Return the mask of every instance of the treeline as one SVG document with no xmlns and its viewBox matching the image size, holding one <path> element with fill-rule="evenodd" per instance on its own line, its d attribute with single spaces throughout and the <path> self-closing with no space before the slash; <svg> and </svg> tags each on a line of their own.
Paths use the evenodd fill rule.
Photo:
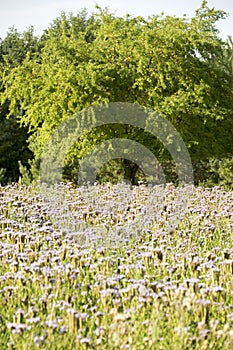
<svg viewBox="0 0 233 350">
<path fill-rule="evenodd" d="M 122 18 L 99 8 L 96 13 L 89 15 L 84 10 L 76 15 L 62 13 L 44 33 L 41 37 L 36 37 L 32 27 L 22 34 L 12 27 L 0 43 L 0 183 L 6 183 L 20 180 L 27 183 L 37 179 L 42 152 L 53 131 L 65 120 L 88 107 L 109 102 L 129 102 L 153 109 L 169 120 L 180 133 L 191 156 L 196 184 L 213 185 L 223 185 L 231 190 L 233 185 L 233 144 L 232 140 L 233 120 L 233 43 L 230 36 L 226 42 L 220 38 L 216 26 L 218 20 L 225 18 L 225 13 L 219 10 L 209 9 L 205 0 L 192 19 L 167 16 L 152 16 L 148 18 L 127 16 Z M 76 182 L 80 160 L 99 142 L 113 137 L 133 139 L 148 147 L 163 166 L 168 181 L 176 181 L 175 169 L 171 157 L 161 143 L 151 135 L 144 133 L 137 128 L 127 125 L 110 125 L 94 129 L 79 138 L 67 155 L 63 170 L 64 180 Z M 99 181 L 117 181 L 127 177 L 134 184 L 143 179 L 144 173 L 130 161 L 123 159 L 114 159 L 105 164 L 97 176 Z"/>
</svg>

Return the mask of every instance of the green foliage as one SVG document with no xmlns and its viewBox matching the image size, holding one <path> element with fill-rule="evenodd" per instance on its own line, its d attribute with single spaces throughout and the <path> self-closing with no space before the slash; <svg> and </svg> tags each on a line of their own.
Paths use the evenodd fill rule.
<svg viewBox="0 0 233 350">
<path fill-rule="evenodd" d="M 215 185 L 221 186 L 225 188 L 225 190 L 232 191 L 233 189 L 233 156 L 228 156 L 230 157 L 226 157 L 219 159 L 213 157 L 205 161 L 200 162 L 198 166 L 199 166 L 199 172 L 200 172 L 198 177 L 199 181 L 199 185 L 207 187 L 217 186 Z"/>
<path fill-rule="evenodd" d="M 6 36 L 3 40 L 0 40 L 0 62 L 6 64 L 8 68 L 13 68 L 19 66 L 30 52 L 30 57 L 39 50 L 39 41 L 34 35 L 34 31 L 33 27 L 28 28 L 26 31 L 21 34 L 14 27 L 10 27 Z M 6 69 L 3 70 L 6 71 Z"/>
<path fill-rule="evenodd" d="M 30 172 L 27 168 L 27 167 L 22 165 L 21 161 L 17 162 L 19 163 L 19 171 L 21 175 L 19 179 L 19 183 L 21 184 L 28 185 L 32 182 L 32 178 L 31 177 Z"/>
<path fill-rule="evenodd" d="M 8 119 L 6 119 L 6 115 L 0 111 L 0 168 L 4 168 L 5 172 L 4 183 L 12 181 L 17 181 L 19 176 L 18 160 L 21 160 L 22 163 L 26 165 L 28 163 L 28 159 L 32 157 L 32 152 L 28 148 L 27 140 L 28 136 L 27 132 L 25 128 L 20 128 L 19 124 L 17 123 L 16 119 L 13 115 Z"/>
<path fill-rule="evenodd" d="M 22 162 L 25 167 L 28 163 L 28 159 L 32 158 L 33 154 L 29 149 L 27 141 L 28 137 L 28 132 L 27 127 L 18 124 L 18 120 L 23 115 L 23 111 L 20 105 L 16 105 L 15 112 L 13 113 L 7 118 L 9 111 L 9 100 L 7 97 L 4 102 L 0 103 L 0 167 L 5 169 L 4 183 L 12 181 L 17 181 L 19 177 L 19 170 L 18 161 Z M 39 47 L 38 40 L 33 33 L 33 28 L 30 28 L 22 34 L 18 33 L 16 29 L 11 28 L 4 40 L 0 40 L 0 69 L 2 73 L 0 77 L 0 94 L 5 92 L 7 85 L 9 74 L 22 64 L 27 55 L 30 57 L 35 54 Z"/>
<path fill-rule="evenodd" d="M 6 169 L 4 168 L 0 168 L 0 184 L 4 183 L 5 181 L 5 177 Z"/>
<path fill-rule="evenodd" d="M 20 176 L 19 177 L 19 183 L 21 184 L 28 185 L 34 182 L 36 183 L 36 179 L 37 180 L 39 175 L 38 172 L 39 165 L 38 162 L 35 161 L 35 159 L 29 159 L 28 162 L 29 167 L 22 164 L 20 160 L 18 162 Z"/>
<path fill-rule="evenodd" d="M 233 105 L 232 70 L 229 70 L 230 40 L 227 45 L 218 36 L 216 22 L 225 16 L 224 12 L 208 8 L 205 0 L 192 19 L 163 16 L 154 16 L 147 18 L 126 16 L 122 18 L 100 9 L 89 18 L 84 10 L 75 16 L 63 13 L 44 33 L 41 39 L 43 49 L 34 54 L 27 54 L 22 63 L 3 76 L 4 89 L 0 97 L 0 102 L 9 101 L 9 115 L 15 115 L 19 107 L 23 112 L 18 118 L 20 124 L 25 126 L 30 130 L 29 145 L 38 163 L 43 150 L 52 133 L 62 121 L 90 106 L 107 102 L 130 102 L 154 109 L 166 117 L 180 133 L 189 151 L 193 161 L 215 157 L 220 158 L 233 153 L 232 135 L 233 123 Z M 141 143 L 150 144 L 150 148 L 159 159 L 167 161 L 167 155 L 163 147 L 138 130 L 116 126 L 114 130 L 110 127 L 92 131 L 80 138 L 67 156 L 67 161 L 64 165 L 64 176 L 74 181 L 79 161 L 96 144 L 101 140 L 109 139 L 113 134 L 134 139 Z M 118 168 L 129 169 L 129 163 L 119 159 Z"/>
</svg>

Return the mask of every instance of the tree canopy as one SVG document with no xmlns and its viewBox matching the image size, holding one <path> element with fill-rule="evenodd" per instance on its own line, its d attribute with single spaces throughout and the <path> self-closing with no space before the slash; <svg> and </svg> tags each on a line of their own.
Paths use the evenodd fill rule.
<svg viewBox="0 0 233 350">
<path fill-rule="evenodd" d="M 20 58 L 14 53 L 8 52 L 7 61 L 2 62 L 2 88 L 0 96 L 0 102 L 2 106 L 8 101 L 9 117 L 17 115 L 18 122 L 30 130 L 29 145 L 36 161 L 39 161 L 45 145 L 52 133 L 61 122 L 88 107 L 107 102 L 129 102 L 150 108 L 160 113 L 172 123 L 181 135 L 190 153 L 192 160 L 195 161 L 213 156 L 222 157 L 233 153 L 232 133 L 233 125 L 233 102 L 232 41 L 225 42 L 217 35 L 216 22 L 226 16 L 223 11 L 208 8 L 207 1 L 203 2 L 193 18 L 166 16 L 152 16 L 148 18 L 127 16 L 123 18 L 101 9 L 90 16 L 83 10 L 77 15 L 63 13 L 44 33 L 39 44 L 23 38 L 28 47 L 22 51 L 18 43 L 12 52 L 20 52 Z M 131 138 L 143 143 L 162 159 L 166 158 L 166 151 L 152 136 L 143 134 L 141 130 L 128 126 L 111 125 L 93 130 L 87 135 L 83 135 L 75 145 L 67 158 L 67 166 L 74 163 L 74 159 L 81 159 L 94 144 L 113 136 Z M 124 167 L 130 164 L 122 163 Z"/>
</svg>

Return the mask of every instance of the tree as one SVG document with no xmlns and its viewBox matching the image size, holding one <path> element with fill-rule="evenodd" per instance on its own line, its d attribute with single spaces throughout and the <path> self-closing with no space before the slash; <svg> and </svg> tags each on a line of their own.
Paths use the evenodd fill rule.
<svg viewBox="0 0 233 350">
<path fill-rule="evenodd" d="M 28 142 L 37 162 L 40 158 L 44 147 L 52 133 L 59 124 L 76 113 L 90 106 L 106 102 L 130 102 L 154 109 L 170 120 L 180 133 L 186 144 L 193 160 L 207 159 L 211 155 L 220 157 L 233 150 L 232 140 L 233 100 L 232 77 L 227 70 L 223 69 L 225 43 L 219 38 L 215 25 L 218 20 L 224 18 L 224 12 L 208 8 L 205 0 L 192 19 L 154 16 L 147 18 L 126 16 L 121 18 L 102 10 L 88 18 L 84 12 L 76 16 L 63 14 L 45 34 L 43 51 L 35 57 L 26 56 L 22 64 L 11 71 L 4 81 L 5 89 L 1 97 L 2 101 L 9 100 L 10 115 L 14 114 L 19 105 L 25 112 L 19 118 L 21 124 L 26 125 L 32 133 Z M 168 160 L 169 156 L 163 146 L 150 135 L 143 134 L 141 130 L 128 126 L 111 125 L 93 130 L 79 139 L 67 157 L 67 166 L 72 163 L 74 158 L 80 159 L 101 140 L 105 140 L 113 136 L 131 138 L 144 144 L 162 160 Z M 135 166 L 125 160 L 121 160 L 121 166 L 131 179 L 135 176 Z"/>
<path fill-rule="evenodd" d="M 33 156 L 32 152 L 29 150 L 27 142 L 28 135 L 26 126 L 20 126 L 16 119 L 21 116 L 23 112 L 19 105 L 15 108 L 15 112 L 11 114 L 8 120 L 6 117 L 9 113 L 9 100 L 7 98 L 0 106 L 0 169 L 4 169 L 4 177 L 1 178 L 1 182 L 13 181 L 17 181 L 19 177 L 19 166 L 18 162 L 20 161 L 25 165 L 27 164 L 29 159 Z M 6 36 L 3 40 L 0 40 L 0 67 L 2 74 L 0 78 L 0 91 L 3 93 L 6 87 L 8 75 L 17 67 L 21 65 L 27 54 L 33 55 L 38 49 L 38 39 L 34 36 L 32 27 L 30 28 L 21 35 L 14 27 L 10 28 Z M 5 79 L 6 84 L 3 83 Z"/>
</svg>

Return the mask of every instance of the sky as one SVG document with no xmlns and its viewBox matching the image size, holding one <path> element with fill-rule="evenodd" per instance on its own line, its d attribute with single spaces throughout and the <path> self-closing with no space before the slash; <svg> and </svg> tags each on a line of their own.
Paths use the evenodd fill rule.
<svg viewBox="0 0 233 350">
<path fill-rule="evenodd" d="M 140 15 L 144 17 L 161 14 L 163 11 L 165 15 L 170 15 L 180 17 L 185 14 L 189 17 L 195 16 L 195 10 L 200 7 L 202 0 L 19 0 L 0 0 L 0 38 L 4 39 L 9 28 L 13 26 L 21 33 L 31 25 L 35 28 L 35 34 L 40 36 L 45 29 L 64 11 L 67 13 L 72 12 L 76 15 L 81 9 L 86 8 L 89 13 L 95 12 L 95 5 L 98 4 L 101 8 L 108 7 L 111 12 L 115 12 L 116 15 L 122 16 L 128 13 L 132 15 Z M 217 26 L 220 32 L 220 36 L 224 39 L 229 35 L 233 36 L 233 0 L 209 0 L 207 5 L 211 8 L 220 9 L 226 11 L 229 15 L 226 20 L 221 20 Z"/>
</svg>

